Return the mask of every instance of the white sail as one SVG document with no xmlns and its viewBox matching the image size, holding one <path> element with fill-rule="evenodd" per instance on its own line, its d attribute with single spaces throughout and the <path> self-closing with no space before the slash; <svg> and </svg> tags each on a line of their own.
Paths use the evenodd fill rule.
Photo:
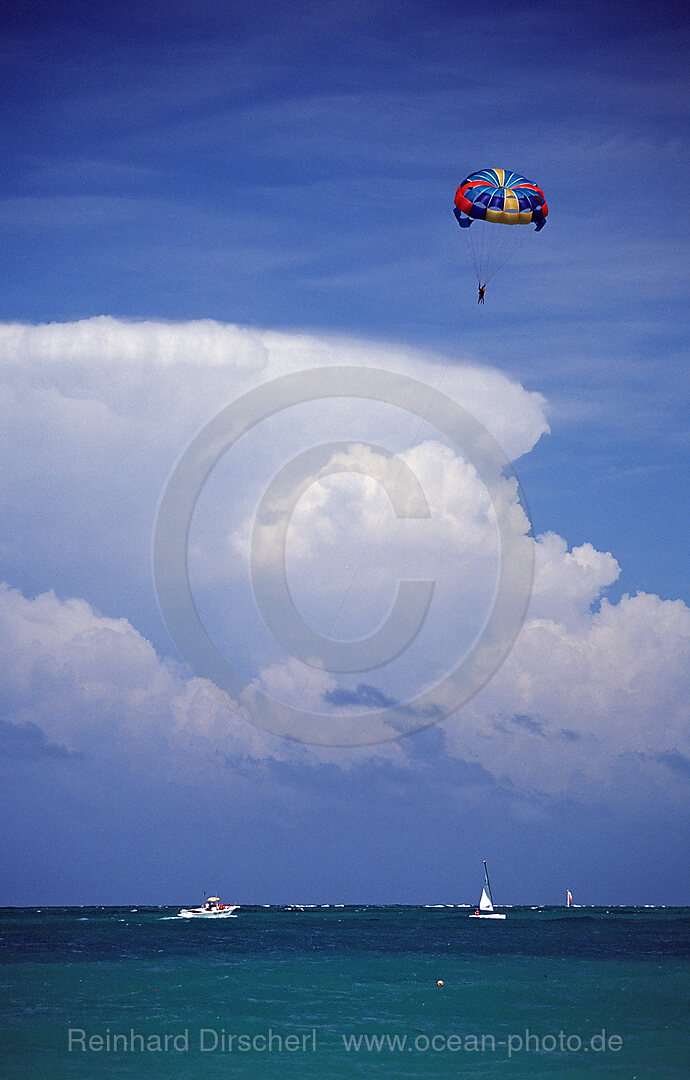
<svg viewBox="0 0 690 1080">
<path fill-rule="evenodd" d="M 484 861 L 484 883 L 480 900 L 479 906 L 474 913 L 468 917 L 472 918 L 498 920 L 505 920 L 506 915 L 495 911 L 493 905 L 493 900 L 486 861 Z"/>
<path fill-rule="evenodd" d="M 487 892 L 486 887 L 483 887 L 481 898 L 479 904 L 479 910 L 485 912 L 493 912 L 493 905 L 490 897 Z"/>
</svg>

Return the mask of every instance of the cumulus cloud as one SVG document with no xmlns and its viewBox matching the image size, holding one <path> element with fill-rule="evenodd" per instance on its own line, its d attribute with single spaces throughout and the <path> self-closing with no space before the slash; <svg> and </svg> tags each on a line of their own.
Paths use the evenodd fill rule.
<svg viewBox="0 0 690 1080">
<path fill-rule="evenodd" d="M 102 609 L 134 619 L 162 648 L 164 641 L 151 590 L 150 539 L 158 502 L 171 468 L 191 439 L 218 411 L 258 385 L 295 371 L 335 365 L 377 367 L 415 377 L 431 388 L 439 386 L 485 424 L 512 460 L 529 451 L 547 429 L 544 398 L 496 371 L 436 354 L 365 341 L 236 327 L 207 320 L 181 324 L 123 321 L 104 316 L 65 324 L 0 326 L 0 402 L 4 418 L 0 436 L 0 454 L 7 465 L 0 475 L 0 496 L 11 520 L 0 541 L 3 577 L 37 592 L 56 586 L 64 595 L 81 596 Z M 254 510 L 258 495 L 276 470 L 307 444 L 338 438 L 382 441 L 396 451 L 438 436 L 420 417 L 371 403 L 335 401 L 295 409 L 243 437 L 236 453 L 220 464 L 200 501 L 196 519 L 208 552 L 214 545 L 221 553 L 230 532 Z M 213 582 L 216 556 L 192 558 L 199 582 Z M 217 513 L 217 496 L 225 498 L 224 513 Z"/>
<path fill-rule="evenodd" d="M 569 588 L 564 589 L 564 618 L 529 617 L 509 658 L 492 682 L 467 708 L 441 725 L 444 754 L 521 796 L 604 801 L 624 791 L 634 764 L 645 766 L 636 772 L 635 799 L 658 797 L 672 802 L 688 771 L 687 713 L 690 636 L 690 610 L 682 603 L 643 594 L 612 604 L 606 601 L 585 620 L 569 612 Z M 249 722 L 262 722 L 262 703 L 250 683 L 240 704 L 158 656 L 152 646 L 124 619 L 108 619 L 80 600 L 60 600 L 52 592 L 30 599 L 5 585 L 0 592 L 0 670 L 4 709 L 0 741 L 7 756 L 48 757 L 77 764 L 107 757 L 145 775 L 149 769 L 174 780 L 203 785 L 232 761 L 323 765 L 327 761 L 349 770 L 365 759 L 362 752 L 304 746 L 272 736 Z M 399 704 L 373 684 L 361 682 L 353 693 L 342 688 L 328 673 L 308 671 L 295 660 L 262 672 L 262 689 L 279 700 L 292 699 L 300 709 L 325 710 L 331 703 L 341 710 L 387 708 Z M 375 750 L 376 757 L 407 771 L 417 769 L 414 745 L 405 741 Z"/>
<path fill-rule="evenodd" d="M 247 567 L 253 542 L 255 561 L 263 572 L 282 575 L 285 562 L 292 598 L 309 622 L 329 637 L 356 638 L 372 632 L 388 616 L 400 579 L 434 581 L 434 603 L 418 645 L 424 650 L 424 666 L 428 668 L 430 648 L 438 655 L 442 639 L 455 635 L 460 652 L 480 630 L 495 590 L 499 558 L 495 513 L 488 493 L 472 464 L 433 439 L 391 458 L 355 443 L 331 455 L 323 469 L 316 472 L 298 501 L 292 489 L 265 512 L 265 522 L 254 528 L 250 517 L 230 536 L 229 553 Z M 515 528 L 522 535 L 530 526 L 508 481 L 495 488 L 493 495 L 515 506 Z M 281 545 L 282 515 L 294 499 L 288 532 Z M 226 579 L 233 574 L 227 561 L 216 567 Z M 399 669 L 392 676 L 405 679 Z M 412 496 L 421 493 L 419 506 Z M 406 692 L 398 682 L 397 694 Z M 216 591 L 222 580 L 214 581 Z"/>
<path fill-rule="evenodd" d="M 487 689 L 446 729 L 449 751 L 461 757 L 476 755 L 493 774 L 514 780 L 523 792 L 588 801 L 633 803 L 654 796 L 677 801 L 683 796 L 674 781 L 684 772 L 673 765 L 688 753 L 688 701 L 690 697 L 690 610 L 681 600 L 667 601 L 650 594 L 625 595 L 615 604 L 599 597 L 618 571 L 614 558 L 585 546 L 568 552 L 562 539 L 550 535 L 539 540 L 533 607 L 509 657 Z M 639 762 L 656 762 L 656 768 L 638 769 Z"/>
<path fill-rule="evenodd" d="M 135 764 L 144 772 L 153 764 L 170 777 L 182 777 L 193 769 L 212 768 L 220 750 L 230 757 L 270 756 L 280 744 L 239 717 L 235 704 L 201 679 L 191 677 L 157 655 L 152 646 L 127 620 L 108 618 L 82 600 L 58 598 L 53 591 L 28 599 L 18 590 L 2 584 L 0 588 L 0 680 L 3 690 L 3 743 L 25 748 L 69 754 L 87 761 L 102 757 Z"/>
<path fill-rule="evenodd" d="M 239 760 L 357 767 L 365 752 L 298 746 L 262 732 L 263 690 L 294 706 L 340 713 L 406 701 L 408 692 L 441 676 L 481 633 L 494 594 L 500 558 L 493 507 L 474 467 L 419 416 L 373 404 L 322 403 L 271 420 L 265 433 L 249 433 L 243 457 L 221 465 L 203 492 L 191 530 L 190 568 L 201 611 L 246 675 L 246 691 L 234 702 L 169 659 L 172 647 L 156 612 L 148 558 L 157 503 L 172 466 L 195 433 L 225 405 L 271 378 L 324 365 L 360 365 L 408 374 L 456 399 L 483 424 L 513 460 L 529 452 L 547 428 L 544 400 L 497 371 L 423 352 L 370 342 L 227 326 L 210 321 L 185 324 L 129 323 L 104 317 L 61 326 L 0 326 L 0 389 L 5 418 L 0 447 L 8 467 L 0 480 L 7 521 L 0 550 L 7 585 L 0 594 L 0 669 L 3 687 L 3 744 L 12 752 L 77 767 L 104 755 L 204 785 L 204 775 Z M 610 603 L 604 594 L 620 573 L 615 556 L 585 543 L 573 548 L 553 532 L 531 541 L 515 483 L 507 476 L 492 492 L 511 514 L 511 529 L 535 550 L 535 577 L 530 612 L 511 653 L 493 680 L 465 709 L 438 728 L 443 753 L 458 766 L 526 797 L 609 798 L 636 769 L 644 772 L 647 794 L 671 799 L 689 756 L 685 735 L 690 611 L 682 602 L 641 594 Z M 300 451 L 332 440 L 348 441 L 328 459 L 346 471 L 311 476 L 292 514 L 285 551 L 293 601 L 322 634 L 347 639 L 373 632 L 387 618 L 399 579 L 434 578 L 433 614 L 400 668 L 343 678 L 305 666 L 270 644 L 257 612 L 247 567 L 255 509 L 273 474 Z M 397 518 L 379 479 L 349 469 L 355 463 L 390 469 L 375 446 L 394 452 L 417 479 L 429 504 L 429 517 Z M 419 744 L 406 740 L 374 753 L 399 769 L 417 769 Z M 452 701 L 453 686 L 438 690 L 422 719 L 434 719 Z M 270 566 L 278 552 L 268 523 L 262 550 Z"/>
<path fill-rule="evenodd" d="M 344 337 L 259 330 L 203 320 L 186 323 L 130 322 L 100 316 L 73 323 L 40 325 L 0 324 L 0 369 L 7 384 L 25 386 L 27 394 L 47 386 L 62 399 L 101 401 L 116 414 L 135 416 L 156 413 L 159 408 L 172 409 L 172 415 L 161 412 L 158 418 L 174 431 L 178 423 L 191 415 L 196 426 L 203 422 L 210 408 L 218 408 L 258 383 L 295 371 L 333 365 L 355 365 L 404 372 L 434 387 L 443 380 L 442 390 L 460 401 L 491 432 L 512 460 L 529 451 L 547 429 L 544 398 L 494 369 L 479 366 L 464 358 L 452 359 L 427 351 Z"/>
<path fill-rule="evenodd" d="M 532 594 L 530 613 L 533 618 L 550 616 L 563 620 L 586 619 L 590 613 L 592 605 L 600 599 L 605 589 L 618 579 L 621 570 L 617 561 L 610 552 L 599 552 L 589 542 L 569 549 L 566 540 L 550 531 L 541 536 L 535 549 L 536 559 L 536 571 Z"/>
</svg>

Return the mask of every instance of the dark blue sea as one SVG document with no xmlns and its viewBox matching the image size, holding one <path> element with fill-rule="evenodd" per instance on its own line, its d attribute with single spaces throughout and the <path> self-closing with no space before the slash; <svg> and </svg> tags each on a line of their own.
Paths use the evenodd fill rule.
<svg viewBox="0 0 690 1080">
<path fill-rule="evenodd" d="M 687 1039 L 690 911 L 684 908 L 511 908 L 505 922 L 469 920 L 467 907 L 247 907 L 225 920 L 182 920 L 168 907 L 8 909 L 1 910 L 0 1074 L 4 1080 L 113 1077 L 198 1078 L 242 1077 L 296 1080 L 353 1078 L 569 1078 L 627 1078 L 631 1080 L 686 1080 L 690 1072 Z"/>
</svg>

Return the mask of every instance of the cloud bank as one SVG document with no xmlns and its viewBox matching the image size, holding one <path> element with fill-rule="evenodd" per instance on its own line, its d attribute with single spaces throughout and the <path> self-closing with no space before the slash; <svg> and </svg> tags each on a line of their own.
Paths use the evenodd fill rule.
<svg viewBox="0 0 690 1080">
<path fill-rule="evenodd" d="M 263 731 L 259 688 L 292 705 L 341 713 L 405 701 L 418 685 L 434 681 L 480 634 L 494 592 L 500 557 L 492 506 L 472 464 L 424 421 L 374 403 L 322 403 L 273 420 L 249 438 L 243 454 L 218 469 L 204 490 L 191 532 L 190 571 L 203 616 L 246 676 L 247 690 L 234 701 L 188 671 L 176 656 L 156 608 L 150 569 L 150 542 L 158 501 L 173 464 L 197 431 L 223 407 L 254 387 L 291 372 L 328 365 L 376 366 L 412 376 L 453 397 L 480 420 L 516 462 L 548 431 L 545 400 L 492 368 L 379 343 L 203 323 L 131 323 L 103 317 L 70 324 L 0 326 L 3 471 L 0 486 L 4 507 L 0 609 L 1 744 L 10 771 L 18 761 L 78 779 L 109 765 L 115 786 L 176 785 L 204 800 L 210 791 L 245 791 L 250 777 L 270 776 L 274 790 L 303 803 L 305 777 L 378 773 L 383 786 L 427 775 L 430 742 L 416 737 L 366 750 L 303 746 Z M 682 601 L 641 593 L 610 602 L 604 594 L 620 573 L 614 554 L 549 533 L 534 539 L 535 576 L 530 609 L 511 653 L 494 678 L 464 709 L 434 729 L 434 755 L 454 772 L 448 796 L 465 805 L 480 804 L 488 788 L 501 793 L 508 813 L 525 816 L 567 799 L 582 806 L 679 806 L 690 763 L 687 731 L 690 611 Z M 276 469 L 300 450 L 336 438 L 350 439 L 352 447 L 382 444 L 398 454 L 419 480 L 430 506 L 429 519 L 399 521 L 381 485 L 353 472 L 315 478 L 296 505 L 286 547 L 287 574 L 295 604 L 322 634 L 347 639 L 370 633 L 385 620 L 399 579 L 428 576 L 437 579 L 432 618 L 401 667 L 341 677 L 306 666 L 276 649 L 258 615 L 247 572 L 248 544 L 257 503 Z M 506 479 L 503 494 L 523 539 L 529 527 L 515 487 Z M 437 689 L 430 720 L 449 705 L 448 687 Z M 324 787 L 311 793 L 316 806 Z"/>
</svg>

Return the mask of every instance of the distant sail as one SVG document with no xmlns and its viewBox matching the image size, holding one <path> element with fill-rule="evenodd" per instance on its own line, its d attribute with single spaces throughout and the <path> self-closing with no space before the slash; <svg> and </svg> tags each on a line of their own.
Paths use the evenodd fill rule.
<svg viewBox="0 0 690 1080">
<path fill-rule="evenodd" d="M 567 894 L 567 907 L 569 907 L 573 906 L 573 899 L 572 894 L 568 889 Z"/>
<path fill-rule="evenodd" d="M 483 887 L 478 909 L 483 912 L 493 912 L 493 905 L 490 897 L 487 893 L 486 887 Z"/>
<path fill-rule="evenodd" d="M 479 905 L 479 910 L 483 912 L 493 912 L 493 902 L 490 883 L 488 873 L 487 862 L 484 859 L 484 884 Z"/>
<path fill-rule="evenodd" d="M 469 918 L 496 920 L 505 920 L 507 915 L 494 911 L 493 900 L 487 865 L 486 861 L 484 861 L 484 883 L 478 908 L 475 912 L 469 915 Z"/>
</svg>

